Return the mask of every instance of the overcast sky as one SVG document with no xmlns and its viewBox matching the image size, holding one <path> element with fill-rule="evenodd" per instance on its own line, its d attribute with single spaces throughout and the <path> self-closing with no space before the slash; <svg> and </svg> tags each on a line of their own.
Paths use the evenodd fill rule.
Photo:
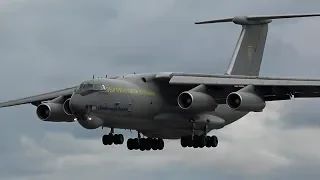
<svg viewBox="0 0 320 180">
<path fill-rule="evenodd" d="M 0 0 L 0 62 L 1 91 L 0 100 L 4 101 L 75 85 L 89 78 L 94 74 L 98 76 L 115 75 L 137 72 L 169 71 L 211 73 L 217 74 L 225 72 L 241 28 L 231 23 L 210 25 L 194 25 L 195 21 L 239 15 L 298 13 L 318 12 L 320 5 L 319 1 L 277 0 L 204 0 L 200 1 L 188 0 L 90 0 Z M 320 145 L 318 139 L 320 137 L 319 100 L 314 100 L 297 100 L 269 103 L 263 113 L 252 113 L 239 121 L 221 130 L 212 132 L 220 138 L 220 143 L 217 149 L 182 149 L 178 141 L 167 141 L 164 151 L 136 152 L 128 151 L 125 145 L 121 147 L 107 147 L 102 145 L 101 136 L 110 130 L 87 130 L 75 123 L 45 123 L 37 119 L 34 105 L 24 105 L 0 110 L 1 123 L 0 130 L 0 180 L 37 180 L 76 179 L 80 180 L 95 179 L 181 179 L 250 179 L 254 180 L 281 179 L 320 179 Z M 319 65 L 320 17 L 294 20 L 275 21 L 271 24 L 261 71 L 261 76 L 306 77 L 320 78 Z"/>
</svg>

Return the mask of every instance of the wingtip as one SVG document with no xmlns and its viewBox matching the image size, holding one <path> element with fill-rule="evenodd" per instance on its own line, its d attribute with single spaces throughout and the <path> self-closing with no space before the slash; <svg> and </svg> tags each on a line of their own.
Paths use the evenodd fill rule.
<svg viewBox="0 0 320 180">
<path fill-rule="evenodd" d="M 193 24 L 203 24 L 208 23 L 208 21 L 197 21 Z"/>
</svg>

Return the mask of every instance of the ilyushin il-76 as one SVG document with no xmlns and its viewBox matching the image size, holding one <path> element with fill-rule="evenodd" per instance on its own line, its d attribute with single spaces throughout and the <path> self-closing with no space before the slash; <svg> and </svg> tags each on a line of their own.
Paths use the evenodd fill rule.
<svg viewBox="0 0 320 180">
<path fill-rule="evenodd" d="M 137 131 L 137 138 L 127 138 L 126 145 L 129 150 L 162 150 L 164 146 L 164 139 L 179 139 L 182 148 L 215 148 L 218 144 L 218 139 L 215 135 L 209 136 L 210 131 L 220 129 L 240 119 L 251 112 L 262 112 L 266 106 L 267 101 L 289 100 L 293 98 L 305 98 L 320 97 L 320 79 L 307 79 L 263 77 L 259 76 L 260 69 L 268 32 L 268 25 L 275 19 L 298 18 L 305 17 L 320 16 L 320 14 L 293 14 L 289 15 L 255 16 L 238 16 L 231 18 L 219 19 L 199 22 L 195 24 L 203 24 L 229 22 L 242 26 L 242 30 L 226 72 L 220 75 L 195 73 L 165 72 L 134 74 L 110 78 L 106 77 L 89 79 L 75 86 L 55 91 L 1 103 L 0 107 L 5 107 L 26 104 L 36 105 L 36 115 L 41 121 L 62 122 L 76 122 L 86 129 L 93 129 L 106 127 L 110 129 L 110 133 L 102 136 L 103 145 L 122 145 L 125 140 L 124 135 L 115 133 L 113 129 L 124 129 Z"/>
</svg>

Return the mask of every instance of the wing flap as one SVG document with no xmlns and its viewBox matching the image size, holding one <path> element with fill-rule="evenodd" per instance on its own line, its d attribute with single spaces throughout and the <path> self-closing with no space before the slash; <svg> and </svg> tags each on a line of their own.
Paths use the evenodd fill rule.
<svg viewBox="0 0 320 180">
<path fill-rule="evenodd" d="M 68 88 L 55 91 L 47 93 L 37 95 L 24 98 L 14 100 L 1 103 L 0 104 L 0 108 L 2 107 L 6 107 L 18 105 L 32 103 L 30 104 L 38 105 L 40 102 L 53 99 L 60 96 L 71 96 L 73 92 L 76 87 L 70 87 L 72 88 Z"/>
</svg>

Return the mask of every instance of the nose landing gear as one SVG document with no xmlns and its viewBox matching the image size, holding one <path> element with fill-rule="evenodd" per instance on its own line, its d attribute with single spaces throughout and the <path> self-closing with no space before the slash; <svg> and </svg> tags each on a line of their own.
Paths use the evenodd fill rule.
<svg viewBox="0 0 320 180">
<path fill-rule="evenodd" d="M 164 143 L 163 139 L 151 138 L 141 138 L 139 131 L 138 134 L 138 138 L 131 138 L 127 140 L 127 148 L 130 150 L 138 150 L 143 151 L 147 150 L 148 151 L 152 149 L 153 150 L 162 150 L 164 147 Z"/>
<path fill-rule="evenodd" d="M 111 130 L 109 134 L 107 135 L 103 135 L 102 139 L 102 143 L 105 145 L 113 145 L 111 144 L 119 145 L 123 144 L 124 140 L 124 138 L 122 134 L 114 134 L 114 130 L 112 127 Z"/>
</svg>

